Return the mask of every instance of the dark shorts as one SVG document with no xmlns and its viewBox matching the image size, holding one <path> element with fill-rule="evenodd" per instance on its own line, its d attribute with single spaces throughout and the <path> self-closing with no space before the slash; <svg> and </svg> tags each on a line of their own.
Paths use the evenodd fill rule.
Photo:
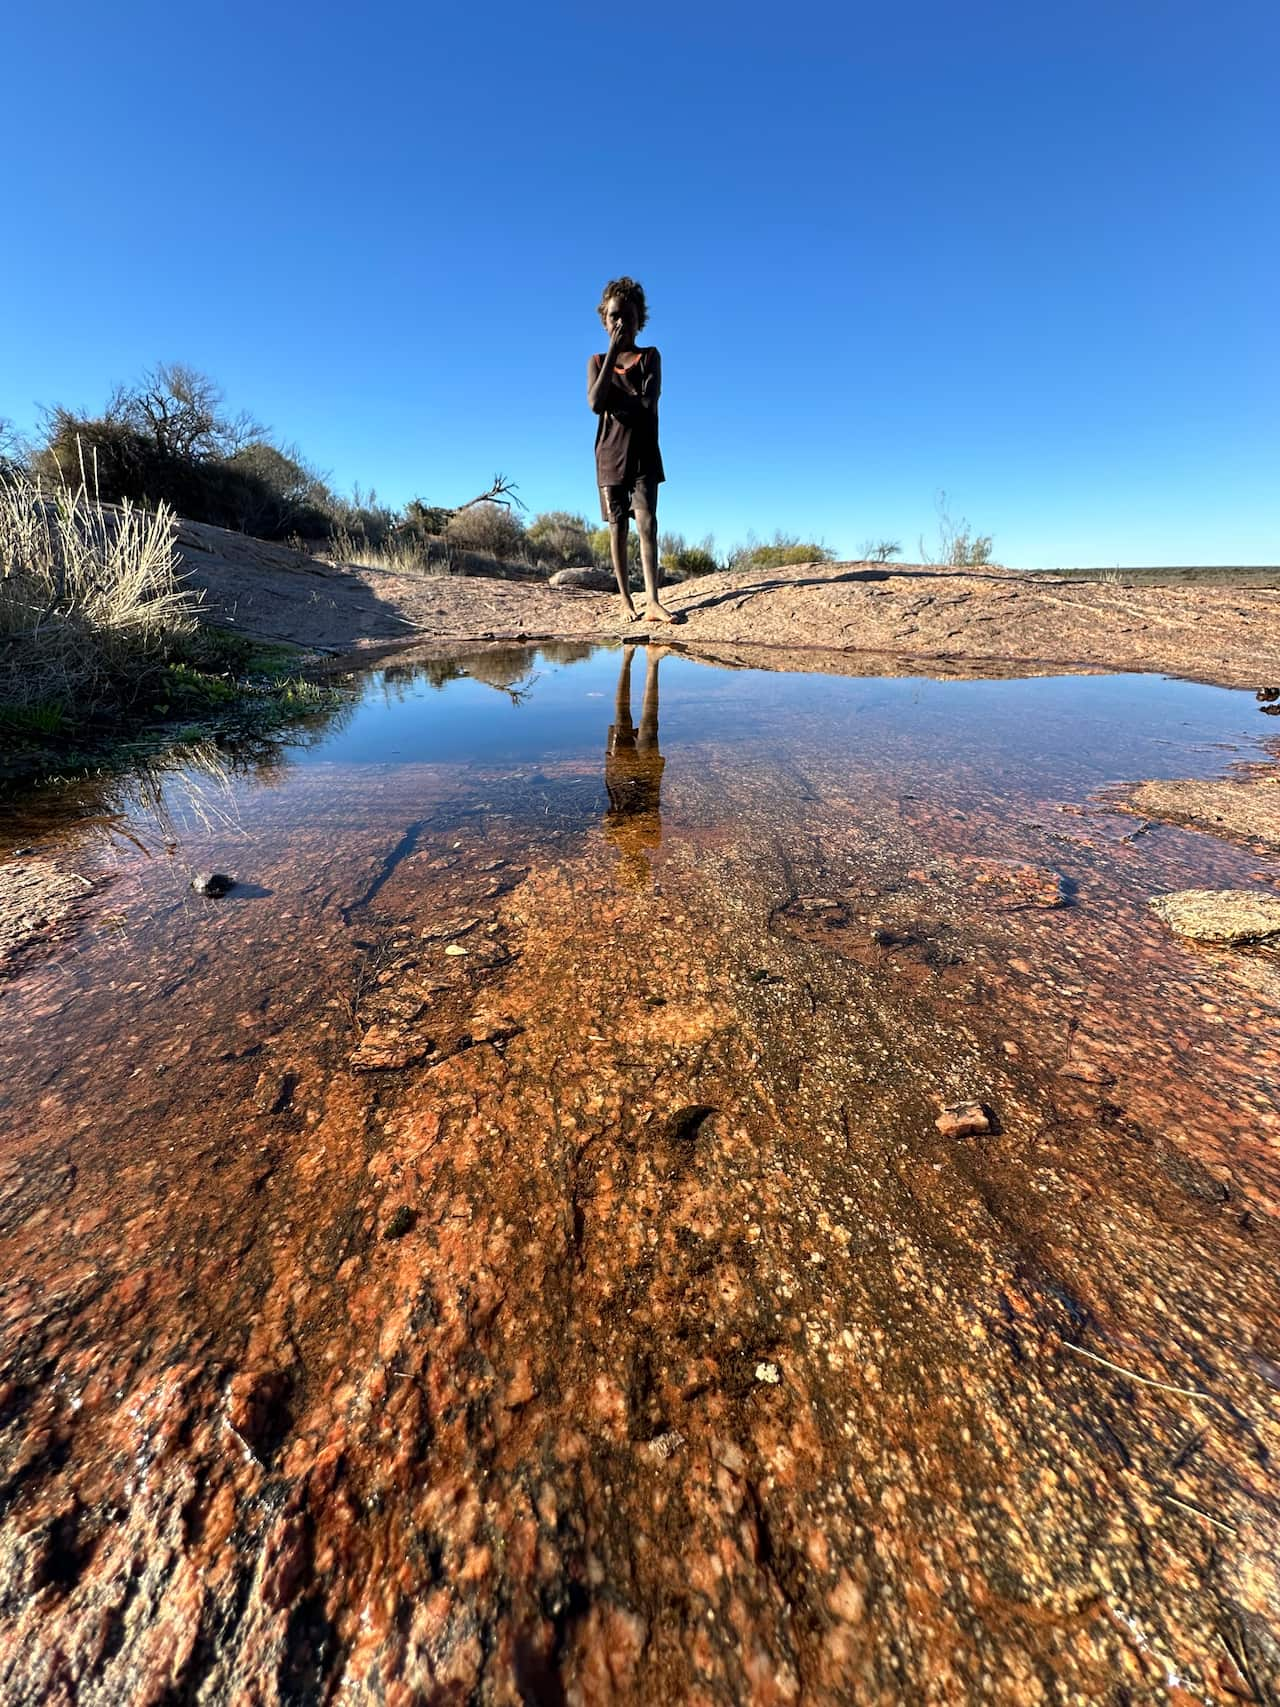
<svg viewBox="0 0 1280 1707">
<path fill-rule="evenodd" d="M 637 509 L 656 514 L 659 481 L 652 476 L 643 474 L 637 476 L 631 484 L 606 485 L 599 487 L 602 519 L 607 523 L 635 515 Z"/>
</svg>

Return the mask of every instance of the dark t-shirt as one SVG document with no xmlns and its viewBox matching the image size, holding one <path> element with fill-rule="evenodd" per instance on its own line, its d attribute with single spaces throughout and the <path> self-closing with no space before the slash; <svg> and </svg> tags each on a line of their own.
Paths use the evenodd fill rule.
<svg viewBox="0 0 1280 1707">
<path fill-rule="evenodd" d="M 625 365 L 615 364 L 605 410 L 599 414 L 595 444 L 598 485 L 633 485 L 642 475 L 657 483 L 665 479 L 658 439 L 657 396 L 660 383 L 660 363 L 656 347 L 638 348 L 635 359 Z M 589 359 L 588 386 L 592 386 L 606 357 L 599 353 Z"/>
</svg>

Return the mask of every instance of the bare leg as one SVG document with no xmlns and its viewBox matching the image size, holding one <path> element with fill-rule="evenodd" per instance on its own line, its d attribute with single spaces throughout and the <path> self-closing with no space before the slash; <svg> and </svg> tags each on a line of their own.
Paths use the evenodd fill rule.
<svg viewBox="0 0 1280 1707">
<path fill-rule="evenodd" d="M 639 750 L 658 749 L 658 671 L 662 650 L 651 645 L 646 652 L 646 673 L 644 686 L 638 744 Z"/>
<path fill-rule="evenodd" d="M 645 615 L 647 621 L 675 622 L 675 616 L 661 603 L 658 581 L 658 559 L 657 518 L 655 512 L 638 508 L 635 513 L 640 542 L 642 567 L 644 576 L 648 603 Z"/>
<path fill-rule="evenodd" d="M 630 594 L 627 560 L 629 517 L 624 514 L 621 518 L 609 522 L 611 559 L 625 615 L 631 620 L 638 616 Z"/>
<path fill-rule="evenodd" d="M 631 707 L 631 676 L 634 653 L 634 647 L 626 644 L 623 649 L 623 659 L 617 685 L 615 705 L 615 729 L 625 736 L 629 736 L 632 730 Z"/>
</svg>

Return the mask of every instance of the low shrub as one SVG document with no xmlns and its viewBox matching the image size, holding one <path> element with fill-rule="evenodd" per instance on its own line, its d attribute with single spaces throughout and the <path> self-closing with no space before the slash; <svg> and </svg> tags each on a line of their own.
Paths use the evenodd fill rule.
<svg viewBox="0 0 1280 1707">
<path fill-rule="evenodd" d="M 481 502 L 455 512 L 448 521 L 446 537 L 451 547 L 488 556 L 503 561 L 521 556 L 525 548 L 525 531 L 518 518 L 505 506 L 492 502 Z"/>
<path fill-rule="evenodd" d="M 960 567 L 981 567 L 992 563 L 993 536 L 975 534 L 966 519 L 952 520 L 946 492 L 940 489 L 935 498 L 935 508 L 937 513 L 939 544 L 937 557 L 930 555 L 922 539 L 919 543 L 922 561 Z"/>
<path fill-rule="evenodd" d="M 610 529 L 606 526 L 601 526 L 592 531 L 589 536 L 590 555 L 596 566 L 612 572 Z M 639 575 L 641 568 L 641 552 L 638 532 L 633 528 L 628 530 L 627 557 L 629 571 Z"/>
<path fill-rule="evenodd" d="M 810 562 L 829 562 L 835 560 L 836 554 L 830 548 L 777 532 L 772 542 L 762 544 L 749 537 L 747 544 L 734 549 L 729 558 L 727 567 L 736 571 L 757 571 Z"/>
<path fill-rule="evenodd" d="M 315 539 L 329 532 L 335 500 L 322 479 L 291 453 L 263 441 L 248 444 L 229 455 L 190 456 L 166 451 L 130 424 L 107 417 L 89 418 L 58 408 L 50 416 L 45 444 L 32 458 L 33 471 L 50 486 L 89 486 L 101 501 L 112 505 L 130 502 L 154 509 L 163 505 L 185 518 L 274 540 L 296 534 Z"/>
<path fill-rule="evenodd" d="M 722 567 L 716 552 L 714 537 L 709 534 L 697 545 L 690 545 L 681 533 L 668 532 L 661 535 L 659 540 L 660 560 L 663 568 L 683 576 L 694 576 L 714 572 Z"/>
<path fill-rule="evenodd" d="M 536 515 L 525 530 L 526 541 L 531 554 L 536 561 L 552 570 L 585 563 L 591 555 L 590 532 L 585 516 L 564 511 L 551 511 Z"/>
<path fill-rule="evenodd" d="M 663 557 L 663 567 L 683 576 L 697 576 L 717 572 L 721 566 L 713 553 L 700 546 L 686 546 Z"/>
<path fill-rule="evenodd" d="M 956 567 L 979 567 L 989 565 L 992 561 L 993 537 L 988 535 L 972 535 L 967 524 L 955 535 L 947 561 Z"/>
</svg>

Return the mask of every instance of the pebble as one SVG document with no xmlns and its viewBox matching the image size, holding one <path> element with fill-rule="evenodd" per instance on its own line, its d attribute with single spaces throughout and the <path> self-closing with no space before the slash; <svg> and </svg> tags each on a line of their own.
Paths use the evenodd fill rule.
<svg viewBox="0 0 1280 1707">
<path fill-rule="evenodd" d="M 220 872 L 203 872 L 193 877 L 190 886 L 196 893 L 211 898 L 219 898 L 227 894 L 235 885 L 235 878 Z"/>
<path fill-rule="evenodd" d="M 416 1219 L 414 1211 L 402 1203 L 393 1213 L 386 1225 L 383 1235 L 384 1239 L 393 1240 L 402 1237 L 412 1229 Z"/>
<path fill-rule="evenodd" d="M 685 1444 L 685 1437 L 677 1430 L 671 1430 L 660 1434 L 647 1443 L 647 1452 L 659 1462 L 669 1460 L 680 1447 Z"/>
<path fill-rule="evenodd" d="M 778 1385 L 781 1380 L 781 1372 L 775 1363 L 762 1361 L 756 1365 L 754 1373 L 756 1381 L 770 1385 Z"/>
</svg>

